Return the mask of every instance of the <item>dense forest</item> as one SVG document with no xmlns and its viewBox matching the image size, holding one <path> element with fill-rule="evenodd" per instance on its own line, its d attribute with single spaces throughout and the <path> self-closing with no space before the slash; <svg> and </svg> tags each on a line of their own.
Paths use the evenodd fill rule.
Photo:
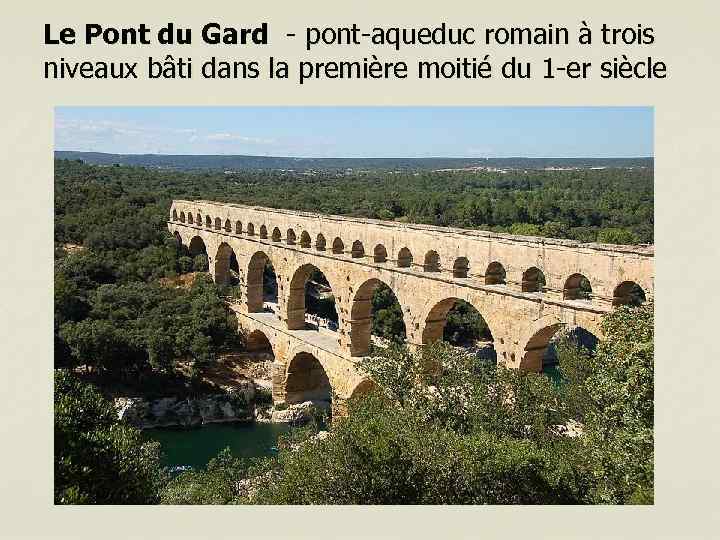
<svg viewBox="0 0 720 540">
<path fill-rule="evenodd" d="M 125 166 L 90 166 L 77 161 L 56 161 L 56 241 L 113 245 L 124 242 L 130 248 L 149 243 L 160 231 L 156 225 L 165 220 L 172 198 L 200 199 L 445 226 L 481 229 L 518 234 L 574 239 L 579 241 L 628 244 L 653 243 L 653 169 L 514 170 L 503 173 L 488 171 L 406 171 L 331 172 L 247 171 L 240 173 L 167 171 Z"/>
<path fill-rule="evenodd" d="M 520 157 L 498 158 L 308 158 L 269 156 L 237 155 L 180 155 L 158 154 L 116 154 L 97 152 L 55 151 L 55 159 L 80 160 L 93 165 L 123 165 L 178 170 L 214 170 L 218 171 L 237 170 L 274 170 L 315 171 L 374 170 L 382 169 L 387 171 L 408 170 L 458 169 L 474 167 L 508 168 L 516 169 L 571 168 L 596 168 L 600 167 L 621 168 L 653 168 L 653 158 L 528 158 Z"/>
<path fill-rule="evenodd" d="M 166 223 L 172 198 L 205 199 L 357 216 L 618 243 L 653 242 L 653 178 L 651 169 L 469 171 L 419 171 L 315 172 L 248 171 L 241 173 L 164 171 L 130 166 L 92 166 L 78 161 L 58 160 L 55 164 L 55 488 L 55 503 L 209 503 L 213 502 L 326 503 L 615 503 L 652 501 L 652 306 L 619 309 L 606 323 L 607 339 L 592 356 L 567 350 L 560 366 L 567 384 L 553 386 L 547 378 L 495 369 L 479 374 L 450 349 L 428 348 L 431 358 L 417 358 L 392 341 L 405 330 L 391 290 L 381 288 L 373 299 L 375 332 L 392 343 L 370 370 L 380 393 L 354 406 L 352 415 L 318 448 L 311 443 L 250 468 L 224 452 L 205 469 L 170 479 L 160 465 L 158 445 L 144 441 L 137 430 L 118 422 L 104 388 L 109 382 L 146 396 L 207 391 L 197 373 L 221 352 L 241 347 L 235 318 L 221 298 L 225 294 L 205 275 L 186 288 L 169 287 L 162 281 L 207 268 L 207 259 L 193 257 L 168 234 Z M 444 339 L 452 343 L 484 338 L 487 328 L 467 304 L 450 316 Z M 441 392 L 440 399 L 424 400 L 425 389 L 389 377 L 393 373 L 413 374 L 429 361 L 450 363 L 443 380 L 423 381 Z M 589 436 L 573 440 L 556 434 L 557 423 L 581 417 Z M 502 383 L 522 407 L 505 407 L 481 398 Z M 253 472 L 274 481 L 250 494 L 237 490 L 239 479 Z M 470 408 L 459 407 L 454 398 L 459 378 L 465 377 Z M 90 372 L 97 387 L 86 383 Z"/>
</svg>

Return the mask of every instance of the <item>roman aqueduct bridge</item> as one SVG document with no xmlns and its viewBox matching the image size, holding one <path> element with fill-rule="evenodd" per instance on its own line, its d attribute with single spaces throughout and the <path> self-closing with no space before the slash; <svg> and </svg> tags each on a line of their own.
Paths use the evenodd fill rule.
<svg viewBox="0 0 720 540">
<path fill-rule="evenodd" d="M 372 319 L 371 298 L 376 287 L 383 283 L 392 289 L 402 309 L 408 344 L 420 346 L 442 338 L 447 314 L 459 299 L 474 305 L 491 330 L 498 361 L 517 368 L 539 371 L 549 342 L 559 329 L 580 327 L 599 337 L 601 317 L 617 305 L 630 302 L 641 289 L 648 301 L 654 296 L 654 247 L 642 246 L 616 246 L 458 229 L 200 201 L 175 200 L 170 209 L 169 231 L 193 253 L 207 252 L 211 274 L 218 283 L 229 283 L 233 264 L 243 294 L 234 308 L 252 346 L 256 341 L 269 342 L 274 354 L 273 394 L 275 401 L 296 402 L 310 398 L 329 383 L 339 403 L 369 384 L 354 363 L 368 352 Z M 334 294 L 339 321 L 336 332 L 308 329 L 305 317 L 305 283 L 316 268 L 326 276 Z M 270 310 L 263 303 L 263 275 L 266 262 L 273 264 L 277 281 L 277 305 Z"/>
</svg>

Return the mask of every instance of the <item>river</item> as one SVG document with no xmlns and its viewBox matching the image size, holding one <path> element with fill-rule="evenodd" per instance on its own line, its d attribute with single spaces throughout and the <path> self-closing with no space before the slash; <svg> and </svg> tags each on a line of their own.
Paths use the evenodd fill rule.
<svg viewBox="0 0 720 540">
<path fill-rule="evenodd" d="M 234 456 L 247 458 L 273 455 L 278 436 L 289 431 L 288 424 L 264 423 L 210 423 L 197 428 L 157 428 L 142 430 L 146 437 L 160 442 L 163 454 L 163 464 L 170 467 L 183 466 L 190 466 L 195 469 L 203 467 L 225 447 L 229 447 Z"/>
</svg>

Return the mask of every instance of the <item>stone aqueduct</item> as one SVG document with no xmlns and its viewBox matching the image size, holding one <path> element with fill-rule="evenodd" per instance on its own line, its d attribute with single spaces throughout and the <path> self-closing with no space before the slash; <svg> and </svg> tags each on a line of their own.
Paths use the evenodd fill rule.
<svg viewBox="0 0 720 540">
<path fill-rule="evenodd" d="M 402 309 L 408 344 L 422 345 L 442 338 L 447 314 L 459 298 L 473 305 L 487 322 L 493 337 L 498 361 L 517 368 L 539 371 L 549 340 L 561 327 L 581 327 L 599 337 L 601 317 L 619 304 L 629 302 L 631 292 L 640 287 L 649 301 L 654 295 L 654 248 L 645 246 L 615 246 L 411 224 L 200 201 L 175 200 L 170 211 L 169 230 L 192 252 L 203 246 L 208 256 L 211 274 L 218 283 L 228 282 L 231 259 L 236 261 L 242 294 L 240 303 L 232 306 L 250 341 L 267 338 L 274 353 L 273 393 L 274 401 L 292 403 L 311 398 L 319 380 L 314 371 L 323 370 L 338 405 L 369 384 L 354 363 L 368 352 L 372 320 L 371 299 L 375 288 L 383 282 L 392 289 Z M 336 333 L 305 329 L 305 283 L 315 268 L 325 274 L 334 294 L 339 321 Z M 266 262 L 271 262 L 276 273 L 278 298 L 275 313 L 263 309 L 263 273 Z"/>
</svg>

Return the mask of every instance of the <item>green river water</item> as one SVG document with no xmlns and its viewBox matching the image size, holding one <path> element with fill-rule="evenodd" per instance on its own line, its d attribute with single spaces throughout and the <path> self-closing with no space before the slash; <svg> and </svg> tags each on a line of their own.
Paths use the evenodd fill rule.
<svg viewBox="0 0 720 540">
<path fill-rule="evenodd" d="M 278 436 L 289 431 L 287 424 L 262 423 L 221 423 L 217 424 L 207 424 L 197 428 L 157 428 L 142 430 L 146 437 L 160 442 L 163 453 L 163 464 L 170 467 L 190 466 L 196 469 L 204 466 L 224 448 L 229 447 L 234 456 L 247 458 L 273 455 Z"/>
</svg>

